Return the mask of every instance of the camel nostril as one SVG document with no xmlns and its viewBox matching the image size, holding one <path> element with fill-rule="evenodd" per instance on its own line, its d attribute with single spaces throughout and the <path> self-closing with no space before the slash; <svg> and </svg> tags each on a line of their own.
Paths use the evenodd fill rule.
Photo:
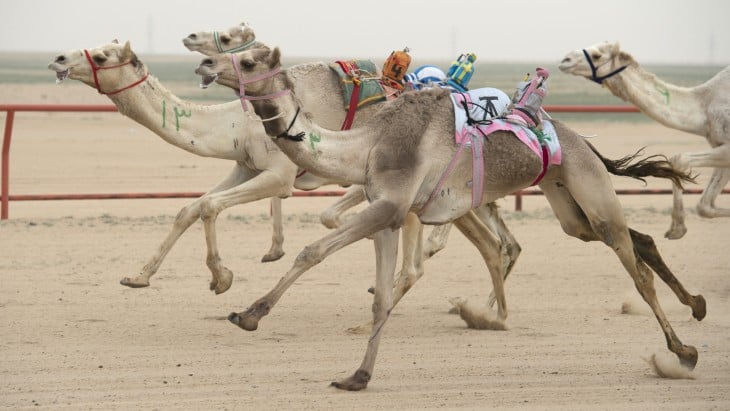
<svg viewBox="0 0 730 411">
<path fill-rule="evenodd" d="M 571 58 L 568 57 L 564 58 L 561 62 L 561 64 L 568 63 L 570 62 L 570 59 Z"/>
<path fill-rule="evenodd" d="M 213 66 L 214 63 L 212 59 L 208 58 L 202 60 L 201 65 L 208 66 Z"/>
<path fill-rule="evenodd" d="M 66 59 L 65 60 L 65 56 L 61 55 L 60 55 L 56 57 L 55 62 L 58 63 L 64 63 Z"/>
<path fill-rule="evenodd" d="M 197 35 L 194 33 L 192 34 L 191 34 L 187 37 L 192 40 L 196 40 L 197 39 Z"/>
</svg>

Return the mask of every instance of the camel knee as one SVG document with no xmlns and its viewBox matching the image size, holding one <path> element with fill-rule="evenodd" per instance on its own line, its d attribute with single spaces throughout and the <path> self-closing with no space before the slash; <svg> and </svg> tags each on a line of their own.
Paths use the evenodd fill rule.
<svg viewBox="0 0 730 411">
<path fill-rule="evenodd" d="M 715 209 L 711 204 L 701 202 L 697 205 L 696 209 L 697 213 L 700 217 L 707 218 L 712 218 L 716 216 Z"/>
<path fill-rule="evenodd" d="M 208 221 L 216 218 L 220 211 L 216 207 L 211 200 L 206 199 L 201 203 L 200 208 L 200 218 L 204 221 Z"/>
<path fill-rule="evenodd" d="M 586 242 L 595 241 L 599 239 L 596 234 L 589 226 L 585 224 L 577 223 L 561 222 L 561 227 L 564 232 L 568 235 Z"/>
<path fill-rule="evenodd" d="M 183 224 L 189 226 L 199 218 L 200 218 L 200 206 L 195 204 L 192 204 L 182 207 L 176 216 L 175 220 L 175 224 Z"/>
<path fill-rule="evenodd" d="M 309 267 L 316 265 L 324 259 L 322 251 L 317 247 L 313 245 L 308 245 L 298 254 L 295 260 L 295 265 L 303 265 Z"/>
</svg>

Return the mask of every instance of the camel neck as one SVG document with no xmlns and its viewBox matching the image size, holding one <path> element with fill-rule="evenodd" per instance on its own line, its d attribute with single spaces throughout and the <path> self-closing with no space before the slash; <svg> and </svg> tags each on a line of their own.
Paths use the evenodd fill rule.
<svg viewBox="0 0 730 411">
<path fill-rule="evenodd" d="M 241 156 L 236 147 L 240 147 L 243 139 L 255 131 L 252 119 L 242 113 L 240 105 L 237 101 L 215 105 L 199 105 L 181 99 L 163 86 L 155 77 L 150 75 L 146 82 L 136 87 L 114 95 L 109 96 L 121 113 L 149 129 L 167 142 L 192 153 L 202 156 L 237 160 Z M 261 134 L 260 126 L 256 127 Z"/>
<path fill-rule="evenodd" d="M 264 126 L 268 135 L 272 137 L 281 150 L 296 164 L 302 169 L 329 180 L 354 184 L 364 184 L 367 154 L 352 147 L 371 147 L 366 141 L 372 137 L 363 129 L 359 129 L 342 132 L 334 131 L 323 128 L 312 122 L 303 111 L 297 115 L 298 107 L 291 96 L 285 96 L 272 101 L 252 102 L 258 115 L 265 121 Z"/>
<path fill-rule="evenodd" d="M 619 74 L 605 80 L 603 84 L 616 96 L 637 106 L 643 113 L 666 126 L 702 136 L 706 135 L 704 130 L 705 126 L 704 109 L 701 104 L 694 89 L 673 85 L 662 80 L 655 75 L 643 69 L 637 64 L 631 64 Z"/>
</svg>

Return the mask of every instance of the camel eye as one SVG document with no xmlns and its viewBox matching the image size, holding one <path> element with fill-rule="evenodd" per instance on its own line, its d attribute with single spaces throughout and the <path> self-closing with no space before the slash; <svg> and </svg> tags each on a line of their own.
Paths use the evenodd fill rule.
<svg viewBox="0 0 730 411">
<path fill-rule="evenodd" d="M 593 60 L 597 60 L 601 58 L 601 54 L 597 53 L 593 53 L 591 56 L 591 57 Z"/>
<path fill-rule="evenodd" d="M 94 62 L 97 64 L 102 64 L 107 61 L 107 60 L 106 56 L 100 55 L 95 55 L 93 58 Z"/>
<path fill-rule="evenodd" d="M 255 67 L 255 63 L 249 60 L 246 60 L 241 62 L 241 67 L 244 69 L 250 70 L 254 68 Z"/>
<path fill-rule="evenodd" d="M 222 43 L 227 45 L 231 40 L 231 38 L 227 36 L 220 36 L 220 40 Z"/>
</svg>

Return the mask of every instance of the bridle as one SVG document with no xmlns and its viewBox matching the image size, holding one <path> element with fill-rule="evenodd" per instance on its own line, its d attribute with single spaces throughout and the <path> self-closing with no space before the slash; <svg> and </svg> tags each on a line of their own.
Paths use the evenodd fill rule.
<svg viewBox="0 0 730 411">
<path fill-rule="evenodd" d="M 582 49 L 584 56 L 590 67 L 592 72 L 590 80 L 591 80 L 598 84 L 602 84 L 604 80 L 605 80 L 619 73 L 628 67 L 626 65 L 619 68 L 603 76 L 597 76 L 597 68 L 592 61 L 589 54 L 586 49 Z"/>
<path fill-rule="evenodd" d="M 127 86 L 117 90 L 109 92 L 102 91 L 98 80 L 98 71 L 103 70 L 117 68 L 133 63 L 131 60 L 126 62 L 115 65 L 102 67 L 95 64 L 90 54 L 87 49 L 84 49 L 84 54 L 90 65 L 92 70 L 95 86 L 99 94 L 106 95 L 113 95 L 134 87 L 142 83 L 148 79 L 149 73 L 145 73 L 143 77 L 137 81 Z"/>
<path fill-rule="evenodd" d="M 219 53 L 231 53 L 246 50 L 252 46 L 256 41 L 255 37 L 248 42 L 236 47 L 227 50 L 223 49 L 223 47 L 220 40 L 220 36 L 218 31 L 214 31 L 213 36 L 216 47 Z"/>
<path fill-rule="evenodd" d="M 259 96 L 251 96 L 245 94 L 245 85 L 276 76 L 281 71 L 281 67 L 279 66 L 268 72 L 245 79 L 243 77 L 240 70 L 240 63 L 237 54 L 230 54 L 231 61 L 237 76 L 239 84 L 239 96 L 243 110 L 247 113 L 248 107 L 245 103 L 245 101 L 259 100 L 271 99 L 286 95 L 290 93 L 289 89 L 282 90 L 278 92 L 267 95 Z"/>
<path fill-rule="evenodd" d="M 239 65 L 239 60 L 236 54 L 231 54 L 231 62 L 235 69 L 239 83 L 239 94 L 241 103 L 244 111 L 249 111 L 244 101 L 273 99 L 290 94 L 290 89 L 285 89 L 275 93 L 261 96 L 249 96 L 245 94 L 245 84 L 248 84 L 273 77 L 282 71 L 280 65 L 268 72 L 246 79 L 242 76 Z M 295 114 L 286 130 L 274 138 L 284 138 L 296 141 L 302 141 L 306 133 L 302 132 L 293 135 L 289 134 L 300 112 L 300 107 L 297 107 Z M 285 112 L 281 112 L 273 117 L 260 120 L 263 121 L 270 121 L 282 116 Z M 301 176 L 304 173 L 299 173 L 297 177 Z"/>
</svg>

